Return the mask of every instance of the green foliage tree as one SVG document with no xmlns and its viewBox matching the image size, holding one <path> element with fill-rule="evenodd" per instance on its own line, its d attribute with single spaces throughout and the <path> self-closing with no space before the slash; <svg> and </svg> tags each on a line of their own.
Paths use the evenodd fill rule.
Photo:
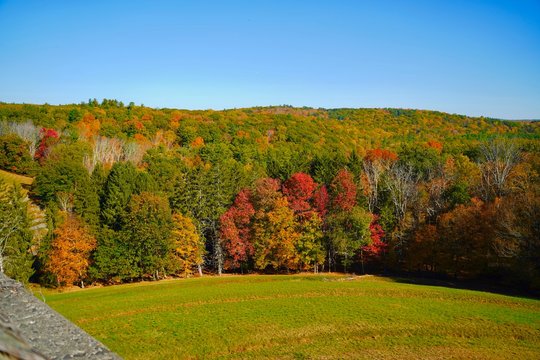
<svg viewBox="0 0 540 360">
<path fill-rule="evenodd" d="M 289 178 L 293 174 L 299 172 L 306 172 L 309 170 L 310 158 L 303 150 L 299 149 L 295 146 L 289 144 L 288 146 L 283 145 L 278 148 L 270 148 L 266 155 L 266 172 L 270 177 L 279 179 L 283 181 Z"/>
<path fill-rule="evenodd" d="M 28 151 L 28 147 L 24 140 L 13 134 L 7 134 L 9 135 L 0 136 L 0 169 L 3 169 L 21 174 L 32 174 L 36 167 L 36 165 Z"/>
<path fill-rule="evenodd" d="M 300 235 L 295 245 L 299 260 L 299 269 L 306 270 L 312 268 L 315 273 L 317 273 L 320 265 L 324 264 L 325 254 L 323 241 L 324 235 L 322 228 L 323 224 L 321 219 L 317 213 L 312 213 L 310 217 L 304 221 L 298 224 L 297 233 Z"/>
<path fill-rule="evenodd" d="M 372 215 L 360 207 L 355 206 L 349 211 L 341 211 L 333 214 L 328 217 L 328 225 L 329 229 L 328 234 L 331 249 L 341 259 L 341 263 L 346 271 L 349 266 L 353 263 L 355 254 L 360 250 L 362 246 L 369 244 L 370 238 L 370 231 L 369 227 L 372 220 Z"/>
<path fill-rule="evenodd" d="M 163 148 L 158 148 L 156 149 L 152 149 L 148 151 L 143 160 L 143 164 L 145 165 L 148 172 L 154 179 L 159 191 L 166 193 L 171 198 L 175 192 L 175 187 L 181 180 L 185 167 L 181 158 L 171 153 L 166 152 Z"/>
<path fill-rule="evenodd" d="M 32 243 L 32 234 L 28 217 L 27 200 L 22 194 L 20 187 L 15 185 L 9 187 L 0 177 L 0 271 L 15 279 L 26 283 L 33 273 L 32 266 L 33 258 L 30 250 Z"/>
<path fill-rule="evenodd" d="M 171 211 L 167 200 L 161 196 L 143 191 L 140 195 L 133 195 L 130 200 L 125 214 L 122 218 L 122 231 L 126 237 L 126 241 L 132 250 L 133 260 L 133 266 L 139 277 L 150 275 L 155 279 L 159 278 L 159 271 L 165 274 L 168 272 L 166 261 L 172 247 L 171 241 L 172 219 Z"/>
<path fill-rule="evenodd" d="M 88 173 L 82 164 L 82 158 L 87 150 L 86 146 L 78 144 L 70 145 L 59 145 L 54 148 L 44 163 L 39 172 L 33 185 L 33 191 L 43 205 L 54 203 L 61 210 L 69 211 L 73 210 L 76 214 L 80 216 L 89 224 L 93 226 L 97 226 L 99 219 L 99 199 L 96 188 L 93 184 Z"/>
<path fill-rule="evenodd" d="M 423 144 L 406 144 L 398 151 L 399 161 L 402 165 L 410 166 L 414 171 L 417 177 L 424 179 L 429 178 L 431 174 L 438 166 L 442 161 L 441 156 L 438 150 L 432 147 L 427 146 Z"/>
<path fill-rule="evenodd" d="M 71 123 L 75 122 L 81 119 L 81 115 L 78 109 L 73 109 L 69 111 L 68 117 L 68 121 Z"/>
<path fill-rule="evenodd" d="M 105 281 L 109 283 L 114 283 L 134 279 L 141 275 L 136 263 L 137 258 L 134 247 L 132 247 L 127 234 L 106 228 L 101 228 L 98 238 L 97 248 L 93 255 L 93 262 L 89 270 L 89 274 L 91 278 Z"/>
<path fill-rule="evenodd" d="M 136 168 L 130 163 L 118 163 L 114 164 L 110 172 L 104 187 L 101 209 L 101 215 L 103 220 L 103 224 L 115 230 L 121 230 L 121 219 L 124 215 L 131 196 L 136 190 L 136 181 L 138 176 Z"/>
<path fill-rule="evenodd" d="M 343 169 L 347 162 L 345 156 L 340 152 L 334 150 L 329 152 L 316 153 L 314 158 L 311 163 L 311 167 L 310 172 L 317 183 L 326 184 L 330 184 L 340 169 Z"/>
<path fill-rule="evenodd" d="M 92 172 L 91 177 L 91 182 L 93 186 L 97 193 L 99 201 L 101 206 L 104 196 L 104 190 L 108 175 L 108 171 L 100 164 L 97 164 Z"/>
</svg>

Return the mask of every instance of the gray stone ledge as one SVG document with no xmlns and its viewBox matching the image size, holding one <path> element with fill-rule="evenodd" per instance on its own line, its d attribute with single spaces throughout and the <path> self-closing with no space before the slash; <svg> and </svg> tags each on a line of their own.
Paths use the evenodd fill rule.
<svg viewBox="0 0 540 360">
<path fill-rule="evenodd" d="M 11 279 L 0 273 L 0 359 L 7 355 L 7 358 L 30 360 L 55 359 L 83 359 L 114 360 L 121 359 L 118 355 L 114 354 L 102 344 L 28 292 L 23 285 Z"/>
</svg>

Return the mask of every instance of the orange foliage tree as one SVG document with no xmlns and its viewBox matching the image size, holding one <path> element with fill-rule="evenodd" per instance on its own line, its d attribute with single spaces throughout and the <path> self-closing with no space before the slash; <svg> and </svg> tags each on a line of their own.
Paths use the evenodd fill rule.
<svg viewBox="0 0 540 360">
<path fill-rule="evenodd" d="M 438 231 L 439 236 L 437 249 L 438 265 L 448 273 L 456 277 L 463 276 L 473 276 L 485 270 L 493 256 L 492 240 L 496 237 L 494 224 L 496 204 L 483 202 L 477 198 L 473 198 L 470 205 L 459 205 L 451 211 L 442 215 L 439 222 Z"/>
<path fill-rule="evenodd" d="M 427 146 L 436 150 L 439 154 L 442 152 L 443 148 L 443 144 L 440 142 L 433 140 L 431 140 L 427 142 Z"/>
<path fill-rule="evenodd" d="M 85 113 L 81 121 L 77 125 L 77 127 L 81 136 L 87 139 L 91 139 L 93 137 L 98 135 L 101 127 L 101 123 L 100 120 L 96 119 L 93 114 L 89 113 Z"/>
<path fill-rule="evenodd" d="M 87 270 L 90 264 L 90 254 L 95 249 L 97 244 L 96 240 L 90 233 L 86 225 L 73 214 L 64 214 L 64 222 L 54 232 L 54 239 L 52 243 L 52 248 L 49 253 L 49 258 L 45 268 L 56 277 L 58 285 L 70 285 L 80 281 L 81 287 L 85 287 L 83 280 L 86 276 Z"/>
<path fill-rule="evenodd" d="M 204 144 L 204 139 L 202 137 L 198 136 L 191 142 L 190 146 L 193 148 L 197 149 L 203 147 L 204 147 L 205 143 Z"/>
</svg>

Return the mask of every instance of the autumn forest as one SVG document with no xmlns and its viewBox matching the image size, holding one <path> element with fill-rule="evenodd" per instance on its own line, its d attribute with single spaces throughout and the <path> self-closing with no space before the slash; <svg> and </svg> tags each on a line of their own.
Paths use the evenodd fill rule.
<svg viewBox="0 0 540 360">
<path fill-rule="evenodd" d="M 152 108 L 105 99 L 100 102 L 94 99 L 79 104 L 55 106 L 0 103 L 0 266 L 10 277 L 56 287 L 95 283 L 108 284 L 209 274 L 290 273 L 307 272 L 394 273 L 450 279 L 489 281 L 526 290 L 540 290 L 540 123 L 532 121 L 510 121 L 454 115 L 432 111 L 396 109 L 319 109 L 284 106 L 202 111 Z"/>
</svg>

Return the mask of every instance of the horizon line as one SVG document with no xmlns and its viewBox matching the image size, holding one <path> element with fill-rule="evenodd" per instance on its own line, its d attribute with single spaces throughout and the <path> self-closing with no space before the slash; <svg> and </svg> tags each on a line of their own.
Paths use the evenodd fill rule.
<svg viewBox="0 0 540 360">
<path fill-rule="evenodd" d="M 481 115 L 470 115 L 462 113 L 450 112 L 442 110 L 406 107 L 378 106 L 368 107 L 370 106 L 358 107 L 345 106 L 341 107 L 329 107 L 301 105 L 282 104 L 276 105 L 259 105 L 219 108 L 185 108 L 179 107 L 146 105 L 143 103 L 137 104 L 133 101 L 127 102 L 118 99 L 102 98 L 101 101 L 94 97 L 87 100 L 97 100 L 99 107 L 104 100 L 113 100 L 121 103 L 126 107 L 133 102 L 134 106 L 147 108 L 155 110 L 167 109 L 171 110 L 194 111 L 223 111 L 238 110 L 258 108 L 272 108 L 287 107 L 295 109 L 331 110 L 360 110 L 365 109 L 378 110 L 393 109 L 397 110 L 418 111 L 437 112 L 457 116 L 462 116 L 470 118 L 480 118 L 503 121 L 525 121 L 533 122 L 540 121 L 540 116 L 528 118 L 506 118 Z M 73 102 L 69 103 L 55 103 L 45 102 L 41 103 L 33 102 L 17 102 L 0 100 L 0 104 L 21 105 L 26 105 L 43 106 L 47 105 L 54 106 L 79 106 L 89 103 L 86 101 L 81 101 L 77 103 Z"/>
</svg>

